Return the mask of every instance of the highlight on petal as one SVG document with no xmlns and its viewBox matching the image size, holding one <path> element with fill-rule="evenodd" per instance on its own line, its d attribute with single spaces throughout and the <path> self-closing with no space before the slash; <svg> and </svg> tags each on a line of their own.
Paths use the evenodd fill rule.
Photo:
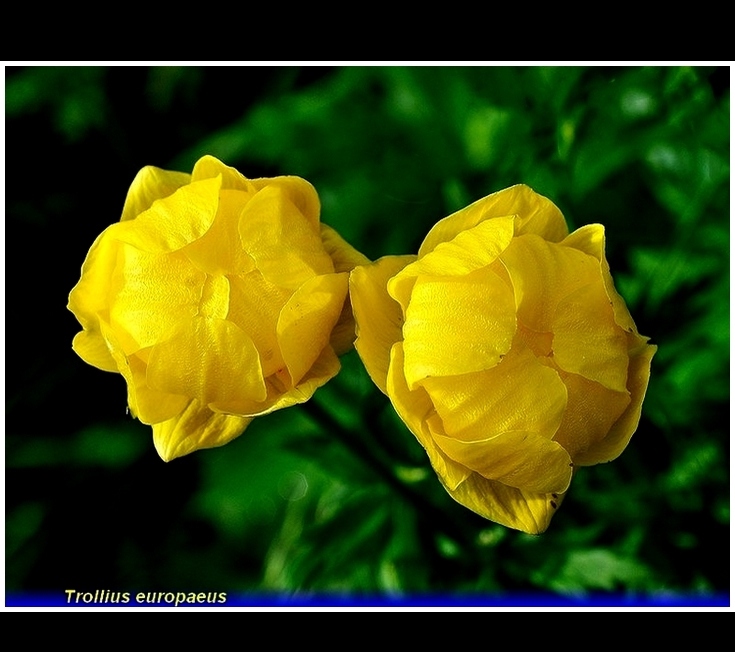
<svg viewBox="0 0 735 652">
<path fill-rule="evenodd" d="M 378 388 L 386 395 L 386 384 L 392 346 L 402 339 L 403 316 L 401 306 L 388 294 L 387 285 L 389 280 L 414 260 L 416 256 L 386 256 L 369 265 L 357 267 L 351 272 L 349 280 L 350 295 L 356 326 L 356 334 L 355 347 L 369 375 Z"/>
<path fill-rule="evenodd" d="M 554 361 L 561 368 L 594 381 L 614 391 L 625 392 L 628 373 L 628 361 L 626 335 L 615 323 L 613 313 L 602 283 L 590 283 L 571 292 L 558 302 L 552 318 Z"/>
<path fill-rule="evenodd" d="M 117 239 L 149 252 L 170 252 L 181 248 L 202 236 L 211 226 L 217 214 L 221 177 L 187 184 L 166 197 L 158 200 L 148 209 L 140 214 L 133 220 L 125 221 L 112 225 L 109 229 Z"/>
<path fill-rule="evenodd" d="M 67 307 L 72 312 L 83 327 L 89 330 L 98 330 L 99 314 L 109 310 L 110 300 L 108 284 L 117 264 L 119 243 L 111 236 L 109 228 L 97 237 L 89 251 L 82 267 L 81 276 L 79 281 L 70 293 Z"/>
<path fill-rule="evenodd" d="M 111 354 L 108 343 L 102 336 L 99 330 L 90 331 L 84 330 L 78 333 L 74 338 L 72 344 L 72 348 L 85 362 L 102 370 L 107 371 L 115 372 L 119 371 L 117 364 Z"/>
<path fill-rule="evenodd" d="M 551 242 L 559 242 L 569 233 L 563 216 L 557 207 L 548 199 L 536 193 L 528 186 L 519 184 L 492 194 L 441 220 L 432 228 L 419 249 L 419 258 L 432 251 L 441 243 L 450 241 L 460 233 L 470 229 L 485 220 L 507 216 L 515 216 L 515 235 L 534 233 Z"/>
<path fill-rule="evenodd" d="M 146 166 L 140 170 L 134 179 L 128 191 L 120 221 L 132 220 L 152 206 L 155 201 L 168 197 L 181 187 L 191 182 L 191 174 L 165 170 L 152 166 Z"/>
<path fill-rule="evenodd" d="M 184 410 L 174 417 L 160 423 L 153 424 L 153 436 L 156 449 L 161 458 L 167 462 L 200 449 L 218 447 L 226 444 L 242 434 L 252 420 L 251 418 L 230 415 L 214 412 L 196 400 L 191 400 Z"/>
<path fill-rule="evenodd" d="M 269 192 L 275 190 L 292 204 L 293 204 L 314 230 L 319 230 L 320 201 L 314 186 L 301 177 L 293 176 L 278 176 L 280 177 L 252 179 L 252 183 L 257 192 L 267 188 Z"/>
<path fill-rule="evenodd" d="M 557 306 L 561 300 L 584 285 L 599 281 L 599 264 L 597 260 L 583 252 L 575 249 L 548 242 L 533 234 L 516 237 L 502 254 L 501 259 L 507 270 L 514 288 L 518 319 L 527 327 L 538 332 L 551 332 L 553 319 Z"/>
<path fill-rule="evenodd" d="M 268 280 L 282 287 L 295 290 L 313 276 L 334 272 L 334 266 L 322 243 L 319 226 L 309 221 L 279 186 L 267 186 L 256 194 L 245 207 L 240 217 L 239 231 L 243 247 L 255 261 L 257 267 Z"/>
<path fill-rule="evenodd" d="M 530 351 L 520 346 L 514 346 L 498 365 L 490 369 L 455 377 L 432 377 L 421 383 L 427 391 L 448 435 L 461 441 L 468 442 L 487 439 L 500 434 L 513 431 L 534 433 L 548 440 L 553 438 L 561 423 L 567 404 L 567 390 L 557 371 L 539 362 Z"/>
<path fill-rule="evenodd" d="M 110 323 L 116 334 L 125 353 L 130 354 L 169 338 L 181 323 L 196 316 L 206 277 L 204 273 L 192 266 L 182 253 L 171 254 L 147 252 L 126 244 L 121 244 L 118 250 L 118 264 L 107 284 L 107 290 L 111 303 L 109 314 Z"/>
<path fill-rule="evenodd" d="M 462 277 L 419 277 L 414 285 L 403 328 L 406 379 L 412 389 L 425 378 L 435 376 L 450 376 L 493 368 L 510 349 L 516 330 L 515 306 L 513 293 L 492 268 L 488 267 Z"/>
<path fill-rule="evenodd" d="M 251 338 L 233 323 L 226 320 L 195 316 L 170 338 L 153 346 L 148 360 L 147 381 L 151 387 L 165 392 L 193 397 L 206 406 L 212 403 L 235 404 L 241 399 L 260 401 L 265 400 L 266 392 L 258 352 Z"/>
<path fill-rule="evenodd" d="M 191 176 L 191 181 L 194 182 L 221 177 L 221 188 L 229 190 L 239 191 L 243 193 L 247 196 L 251 196 L 255 194 L 257 190 L 251 181 L 234 168 L 226 165 L 216 158 L 206 154 L 195 163 Z"/>
</svg>

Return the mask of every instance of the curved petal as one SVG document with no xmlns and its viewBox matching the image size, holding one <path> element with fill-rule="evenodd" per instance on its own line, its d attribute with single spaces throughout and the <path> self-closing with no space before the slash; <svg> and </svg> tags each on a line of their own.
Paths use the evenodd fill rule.
<svg viewBox="0 0 735 652">
<path fill-rule="evenodd" d="M 170 338 L 152 347 L 148 363 L 147 376 L 148 385 L 154 389 L 198 399 L 205 407 L 211 403 L 233 403 L 242 399 L 260 401 L 265 400 L 266 392 L 258 352 L 251 338 L 233 323 L 225 320 L 202 317 L 194 317 Z"/>
<path fill-rule="evenodd" d="M 288 373 L 276 373 L 266 378 L 265 383 L 267 394 L 266 398 L 261 401 L 247 400 L 243 399 L 233 403 L 212 403 L 209 407 L 216 411 L 228 414 L 235 414 L 251 417 L 261 416 L 286 407 L 303 403 L 310 399 L 316 390 L 330 380 L 339 372 L 340 366 L 339 360 L 331 347 L 326 347 L 319 356 L 297 387 L 290 387 Z"/>
<path fill-rule="evenodd" d="M 278 185 L 267 185 L 245 206 L 240 218 L 239 231 L 243 247 L 255 261 L 257 267 L 266 278 L 277 285 L 294 290 L 315 276 L 334 272 L 334 266 L 322 243 L 319 226 L 309 221 L 283 190 Z"/>
<path fill-rule="evenodd" d="M 600 265 L 601 273 L 606 291 L 612 305 L 616 323 L 624 330 L 630 332 L 638 332 L 624 301 L 615 288 L 608 263 L 605 256 L 605 236 L 604 227 L 599 224 L 591 224 L 579 228 L 567 237 L 561 244 L 578 249 L 597 259 Z"/>
<path fill-rule="evenodd" d="M 246 274 L 229 277 L 230 285 L 230 303 L 227 319 L 241 328 L 253 341 L 259 353 L 264 376 L 269 376 L 285 366 L 278 341 L 277 326 L 279 316 L 291 293 L 274 285 L 264 278 L 265 277 L 256 269 Z"/>
<path fill-rule="evenodd" d="M 139 171 L 133 181 L 128 191 L 120 221 L 126 221 L 134 219 L 152 206 L 155 201 L 169 196 L 177 190 L 190 182 L 191 176 L 186 173 L 165 170 L 152 166 L 146 166 Z"/>
<path fill-rule="evenodd" d="M 204 235 L 189 244 L 181 250 L 199 269 L 210 275 L 241 275 L 255 269 L 255 262 L 242 246 L 239 235 L 239 218 L 248 200 L 248 194 L 233 190 L 221 190 L 219 194 L 219 206 L 213 223 Z"/>
<path fill-rule="evenodd" d="M 82 267 L 80 280 L 72 290 L 69 295 L 67 308 L 73 313 L 84 329 L 98 332 L 98 315 L 109 310 L 110 300 L 110 282 L 117 263 L 120 243 L 111 236 L 109 227 L 96 238 L 86 257 Z"/>
<path fill-rule="evenodd" d="M 191 179 L 194 182 L 203 180 L 216 178 L 221 175 L 221 185 L 222 189 L 241 191 L 250 196 L 254 195 L 257 191 L 251 181 L 234 168 L 226 165 L 216 158 L 210 155 L 205 155 L 198 160 L 195 164 L 192 172 Z"/>
<path fill-rule="evenodd" d="M 116 335 L 112 328 L 102 322 L 102 332 L 104 337 L 109 343 L 111 353 L 116 363 L 117 369 L 126 381 L 129 408 L 132 415 L 148 425 L 164 421 L 173 417 L 184 409 L 188 401 L 188 397 L 159 390 L 152 388 L 148 385 L 146 377 L 147 363 L 141 356 L 147 352 L 138 352 L 142 354 L 125 355 L 116 339 Z"/>
<path fill-rule="evenodd" d="M 453 460 L 486 478 L 533 493 L 560 493 L 567 490 L 572 476 L 572 461 L 566 450 L 556 442 L 531 432 L 517 431 L 508 431 L 484 440 L 464 441 L 450 437 L 435 434 L 434 438 L 439 447 Z"/>
<path fill-rule="evenodd" d="M 512 291 L 493 269 L 488 267 L 462 277 L 419 277 L 415 283 L 406 314 L 403 329 L 406 380 L 412 389 L 425 378 L 435 376 L 451 376 L 493 368 L 510 349 L 516 330 L 515 304 Z"/>
<path fill-rule="evenodd" d="M 551 332 L 553 315 L 559 301 L 579 288 L 590 283 L 599 282 L 600 276 L 599 264 L 597 260 L 581 251 L 546 241 L 536 235 L 530 234 L 516 237 L 502 254 L 501 258 L 510 276 L 514 288 L 518 319 L 528 328 L 537 332 Z"/>
<path fill-rule="evenodd" d="M 647 339 L 635 334 L 628 334 L 630 351 L 629 376 L 627 386 L 631 398 L 628 406 L 603 440 L 590 447 L 584 454 L 580 454 L 578 463 L 582 465 L 588 465 L 611 461 L 622 453 L 636 430 L 641 416 L 642 406 L 650 376 L 651 360 L 658 347 L 647 343 Z"/>
<path fill-rule="evenodd" d="M 461 232 L 472 228 L 483 221 L 504 216 L 515 216 L 515 235 L 534 233 L 552 242 L 560 241 L 569 233 L 563 216 L 557 207 L 545 197 L 536 193 L 528 186 L 519 184 L 497 192 L 475 202 L 469 206 L 441 220 L 432 228 L 419 249 L 420 258 L 433 250 L 441 243 L 450 241 Z"/>
<path fill-rule="evenodd" d="M 434 438 L 436 433 L 443 434 L 442 424 L 426 391 L 420 387 L 415 390 L 409 389 L 403 374 L 404 361 L 402 343 L 398 342 L 392 347 L 390 363 L 387 380 L 387 393 L 397 413 L 427 452 L 431 464 L 446 488 L 454 490 L 470 476 L 471 472 L 468 468 L 452 460 L 438 447 Z"/>
<path fill-rule="evenodd" d="M 538 361 L 530 351 L 521 345 L 515 345 L 500 363 L 491 369 L 454 377 L 429 378 L 423 384 L 441 418 L 447 435 L 463 441 L 484 440 L 508 431 L 518 431 L 536 434 L 548 440 L 553 438 L 562 420 L 567 401 L 567 389 L 556 371 Z"/>
<path fill-rule="evenodd" d="M 592 380 L 612 390 L 625 393 L 628 373 L 628 356 L 626 334 L 615 322 L 610 303 L 602 283 L 598 281 L 583 286 L 570 293 L 558 302 L 552 316 L 553 348 L 554 361 L 560 368 Z"/>
<path fill-rule="evenodd" d="M 332 331 L 341 313 L 348 288 L 348 273 L 320 275 L 309 279 L 293 293 L 284 306 L 278 319 L 277 334 L 282 356 L 292 379 L 292 386 L 298 385 L 324 349 L 328 346 Z"/>
<path fill-rule="evenodd" d="M 119 249 L 119 261 L 108 288 L 111 303 L 110 314 L 110 323 L 118 337 L 125 354 L 131 354 L 139 349 L 152 346 L 172 336 L 181 323 L 193 318 L 198 312 L 206 275 L 191 265 L 189 260 L 181 253 L 150 253 L 122 243 Z"/>
<path fill-rule="evenodd" d="M 357 267 L 351 272 L 349 281 L 350 295 L 356 326 L 356 334 L 355 347 L 368 373 L 375 384 L 383 393 L 387 394 L 386 382 L 390 363 L 391 349 L 395 343 L 402 339 L 403 316 L 401 306 L 391 298 L 387 291 L 387 281 L 417 257 L 414 256 L 386 256 L 369 265 Z"/>
<path fill-rule="evenodd" d="M 440 243 L 406 270 L 406 274 L 437 276 L 463 276 L 492 264 L 511 242 L 514 231 L 514 217 L 500 217 L 482 222 L 474 227 L 460 233 L 450 241 Z"/>
<path fill-rule="evenodd" d="M 96 330 L 90 331 L 85 330 L 78 333 L 73 339 L 72 344 L 72 348 L 85 362 L 102 370 L 106 371 L 115 372 L 119 371 L 118 366 L 110 351 L 108 343 L 103 337 L 100 330 Z"/>
<path fill-rule="evenodd" d="M 532 493 L 508 486 L 496 481 L 487 479 L 477 474 L 473 475 L 453 490 L 447 492 L 459 503 L 491 521 L 531 534 L 540 534 L 546 530 L 554 513 L 566 494 Z"/>
<path fill-rule="evenodd" d="M 218 211 L 221 177 L 187 184 L 170 195 L 154 202 L 151 207 L 138 215 L 136 219 L 120 222 L 109 227 L 110 232 L 117 239 L 149 252 L 170 252 L 181 248 L 201 237 L 210 228 Z"/>
<path fill-rule="evenodd" d="M 211 448 L 221 446 L 240 436 L 252 420 L 251 418 L 227 415 L 214 412 L 196 400 L 191 400 L 183 411 L 170 419 L 153 425 L 153 436 L 156 449 L 162 459 L 167 462 L 200 449 Z"/>
<path fill-rule="evenodd" d="M 336 230 L 321 222 L 321 238 L 326 251 L 333 261 L 335 272 L 350 272 L 356 267 L 371 264 L 370 260 L 344 240 Z M 353 348 L 355 339 L 355 323 L 349 293 L 345 300 L 342 312 L 332 332 L 330 342 L 337 355 L 342 355 Z"/>
<path fill-rule="evenodd" d="M 559 370 L 560 375 L 567 389 L 568 398 L 562 421 L 554 439 L 567 450 L 575 464 L 583 464 L 583 460 L 589 459 L 589 449 L 595 449 L 608 434 L 614 424 L 630 404 L 630 397 L 628 391 L 618 392 L 579 375 Z"/>
<path fill-rule="evenodd" d="M 320 200 L 314 186 L 301 177 L 293 176 L 280 176 L 271 178 L 260 178 L 252 180 L 253 187 L 258 191 L 268 188 L 275 190 L 293 204 L 311 226 L 317 231 L 319 230 Z"/>
</svg>

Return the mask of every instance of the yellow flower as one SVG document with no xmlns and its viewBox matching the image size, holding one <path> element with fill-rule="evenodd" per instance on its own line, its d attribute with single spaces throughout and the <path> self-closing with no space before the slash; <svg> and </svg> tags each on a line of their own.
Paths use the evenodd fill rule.
<svg viewBox="0 0 735 652">
<path fill-rule="evenodd" d="M 622 453 L 638 424 L 655 347 L 639 334 L 620 295 L 615 291 L 604 252 L 604 230 L 600 224 L 587 225 L 570 234 L 558 207 L 522 184 L 489 196 L 438 222 L 425 238 L 417 256 L 386 257 L 351 272 L 350 292 L 358 334 L 355 346 L 374 382 L 391 400 L 401 418 L 423 446 L 443 486 L 455 500 L 488 519 L 530 533 L 543 533 L 569 486 L 574 467 L 610 461 Z"/>
<path fill-rule="evenodd" d="M 303 179 L 290 176 L 250 180 L 208 155 L 196 162 L 191 175 L 146 166 L 138 173 L 129 190 L 120 221 L 108 227 L 94 242 L 84 263 L 80 281 L 71 292 L 68 306 L 84 328 L 73 340 L 73 349 L 90 365 L 122 374 L 127 382 L 129 410 L 143 422 L 152 425 L 155 447 L 166 462 L 199 449 L 223 445 L 241 434 L 253 417 L 308 400 L 316 389 L 334 376 L 340 367 L 337 355 L 350 348 L 354 335 L 347 295 L 349 269 L 368 260 L 345 243 L 334 230 L 319 222 L 320 205 L 315 189 Z"/>
</svg>

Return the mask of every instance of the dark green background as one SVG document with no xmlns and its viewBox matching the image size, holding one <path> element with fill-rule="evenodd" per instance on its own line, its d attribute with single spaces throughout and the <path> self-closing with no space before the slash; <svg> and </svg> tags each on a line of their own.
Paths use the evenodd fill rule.
<svg viewBox="0 0 735 652">
<path fill-rule="evenodd" d="M 230 595 L 370 599 L 433 596 L 441 603 L 462 596 L 511 600 L 539 596 L 642 599 L 724 596 L 729 592 L 729 67 L 628 67 L 211 67 L 98 67 L 6 68 L 6 592 L 60 595 L 67 589 L 227 591 Z M 435 221 L 489 193 L 522 181 L 558 203 L 572 228 L 593 222 L 605 224 L 612 273 L 641 331 L 658 346 L 640 428 L 621 458 L 610 464 L 580 470 L 547 533 L 534 538 L 487 522 L 453 502 L 441 489 L 419 446 L 369 380 L 354 352 L 343 359 L 343 371 L 307 404 L 258 419 L 238 441 L 164 464 L 153 450 L 150 429 L 127 417 L 123 378 L 87 366 L 70 349 L 79 326 L 64 305 L 95 235 L 119 218 L 127 189 L 139 167 L 150 164 L 185 171 L 208 152 L 252 177 L 295 173 L 313 182 L 322 200 L 322 219 L 372 259 L 388 253 L 413 253 Z"/>
</svg>

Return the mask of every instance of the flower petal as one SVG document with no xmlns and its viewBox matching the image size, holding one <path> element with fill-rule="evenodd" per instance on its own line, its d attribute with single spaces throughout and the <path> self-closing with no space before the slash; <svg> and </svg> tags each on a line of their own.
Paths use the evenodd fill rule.
<svg viewBox="0 0 735 652">
<path fill-rule="evenodd" d="M 332 330 L 340 316 L 348 288 L 348 273 L 328 274 L 311 278 L 293 293 L 284 306 L 278 319 L 277 332 L 281 353 L 291 376 L 293 386 L 297 386 L 319 356 L 323 349 L 328 346 Z"/>
<path fill-rule="evenodd" d="M 372 262 L 365 256 L 346 242 L 334 229 L 322 223 L 321 228 L 321 236 L 325 249 L 333 261 L 335 272 L 351 272 L 356 266 L 368 265 Z M 330 343 L 337 355 L 341 355 L 352 349 L 355 341 L 355 323 L 349 293 L 345 300 L 342 312 L 332 332 Z"/>
<path fill-rule="evenodd" d="M 319 231 L 320 200 L 314 186 L 301 177 L 293 176 L 280 176 L 271 178 L 260 178 L 252 180 L 253 187 L 258 191 L 267 188 L 275 191 L 295 206 L 314 230 Z"/>
<path fill-rule="evenodd" d="M 170 338 L 152 347 L 148 362 L 147 381 L 150 387 L 174 394 L 180 394 L 198 399 L 205 407 L 212 403 L 233 403 L 241 399 L 261 401 L 267 397 L 258 352 L 251 338 L 233 323 L 225 320 L 203 317 L 193 317 Z"/>
<path fill-rule="evenodd" d="M 124 205 L 121 221 L 126 221 L 134 219 L 152 206 L 155 201 L 169 196 L 177 190 L 190 182 L 192 176 L 186 173 L 165 170 L 152 166 L 146 166 L 139 171 L 133 181 L 128 191 Z"/>
<path fill-rule="evenodd" d="M 449 494 L 461 504 L 482 516 L 500 524 L 531 534 L 540 534 L 546 530 L 554 513 L 561 503 L 565 494 L 534 493 L 520 490 L 483 477 L 477 474 L 474 474 L 454 490 L 449 490 Z"/>
<path fill-rule="evenodd" d="M 149 252 L 170 252 L 181 248 L 202 236 L 211 226 L 217 213 L 221 178 L 217 177 L 185 185 L 166 197 L 158 200 L 133 220 L 124 221 L 108 227 L 115 238 Z"/>
<path fill-rule="evenodd" d="M 606 292 L 612 304 L 616 323 L 625 331 L 637 333 L 636 327 L 624 301 L 615 288 L 608 263 L 605 256 L 605 236 L 604 227 L 599 224 L 592 224 L 581 227 L 568 236 L 561 244 L 583 251 L 598 260 Z"/>
<path fill-rule="evenodd" d="M 80 280 L 70 293 L 67 307 L 73 313 L 85 330 L 98 331 L 98 315 L 109 310 L 110 301 L 109 288 L 109 281 L 117 264 L 119 243 L 110 233 L 111 227 L 97 237 L 89 251 L 82 267 Z"/>
<path fill-rule="evenodd" d="M 209 275 L 241 275 L 255 269 L 255 262 L 242 247 L 239 236 L 239 218 L 250 197 L 246 193 L 233 190 L 221 190 L 219 194 L 219 206 L 214 221 L 205 234 L 182 249 L 188 258 L 200 269 Z"/>
<path fill-rule="evenodd" d="M 454 490 L 471 475 L 472 471 L 448 457 L 436 444 L 435 434 L 443 434 L 442 424 L 426 391 L 421 386 L 414 390 L 409 389 L 403 374 L 404 363 L 402 342 L 398 342 L 392 348 L 387 380 L 387 392 L 397 413 L 427 452 L 432 466 L 448 490 Z"/>
<path fill-rule="evenodd" d="M 460 232 L 450 241 L 439 243 L 436 247 L 406 269 L 406 275 L 462 276 L 492 264 L 511 242 L 514 232 L 514 218 L 510 216 L 487 220 L 470 229 Z"/>
<path fill-rule="evenodd" d="M 148 351 L 140 351 L 131 355 L 125 355 L 112 328 L 105 323 L 101 322 L 102 334 L 108 343 L 109 349 L 116 363 L 117 369 L 125 379 L 127 387 L 128 404 L 131 414 L 142 422 L 150 425 L 170 419 L 182 411 L 185 407 L 189 399 L 184 396 L 154 389 L 147 384 L 146 373 Z"/>
<path fill-rule="evenodd" d="M 241 328 L 253 341 L 259 353 L 264 376 L 269 376 L 285 365 L 278 340 L 277 329 L 278 318 L 290 296 L 289 292 L 270 283 L 258 270 L 254 269 L 245 275 L 229 277 L 230 285 L 230 305 L 227 319 Z"/>
<path fill-rule="evenodd" d="M 268 185 L 258 192 L 245 207 L 240 218 L 239 231 L 243 247 L 255 261 L 257 267 L 267 279 L 279 286 L 295 290 L 308 280 L 316 275 L 326 274 L 334 271 L 332 260 L 324 249 L 318 225 L 307 219 L 280 186 Z"/>
<path fill-rule="evenodd" d="M 539 332 L 551 332 L 553 315 L 557 305 L 563 298 L 584 285 L 600 281 L 599 262 L 585 253 L 576 249 L 548 242 L 533 234 L 516 237 L 502 254 L 501 258 L 510 276 L 514 289 L 518 318 L 529 329 Z"/>
<path fill-rule="evenodd" d="M 631 398 L 630 403 L 603 440 L 590 447 L 584 455 L 580 455 L 578 463 L 582 465 L 587 465 L 611 461 L 622 453 L 636 430 L 641 416 L 642 405 L 650 377 L 651 360 L 658 347 L 647 343 L 647 338 L 634 334 L 628 334 L 630 359 L 627 386 Z"/>
<path fill-rule="evenodd" d="M 153 425 L 153 434 L 155 447 L 161 458 L 167 462 L 200 449 L 222 446 L 239 436 L 251 422 L 251 418 L 227 415 L 215 412 L 193 399 L 183 411 L 170 419 Z"/>
<path fill-rule="evenodd" d="M 627 393 L 626 384 L 628 373 L 628 352 L 625 332 L 615 323 L 612 309 L 602 283 L 598 281 L 578 288 L 559 301 L 553 313 L 552 324 L 554 361 L 561 369 L 580 375 L 616 392 Z"/>
<path fill-rule="evenodd" d="M 567 402 L 567 389 L 555 370 L 543 364 L 527 349 L 518 342 L 508 353 L 499 364 L 490 369 L 455 377 L 430 377 L 423 383 L 443 423 L 446 434 L 459 440 L 470 442 L 476 439 L 485 440 L 508 431 L 517 431 L 536 434 L 548 440 L 553 438 L 561 422 Z"/>
<path fill-rule="evenodd" d="M 622 392 L 614 391 L 598 383 L 579 375 L 560 370 L 558 371 L 568 391 L 567 405 L 563 419 L 554 438 L 559 443 L 568 451 L 575 464 L 582 465 L 589 457 L 589 449 L 594 450 L 607 435 L 614 424 L 630 404 L 630 397 L 627 390 Z"/>
<path fill-rule="evenodd" d="M 181 322 L 194 317 L 198 312 L 206 275 L 192 265 L 182 253 L 150 253 L 126 244 L 121 244 L 118 250 L 118 264 L 107 286 L 111 303 L 110 322 L 126 354 L 131 354 L 139 349 L 151 346 L 171 337 Z"/>
<path fill-rule="evenodd" d="M 503 279 L 489 266 L 464 277 L 419 277 L 414 286 L 403 327 L 406 380 L 412 389 L 423 379 L 433 376 L 450 376 L 493 368 L 509 350 L 516 330 L 514 295 Z"/>
<path fill-rule="evenodd" d="M 485 220 L 507 216 L 516 216 L 515 227 L 515 234 L 535 233 L 552 242 L 560 241 L 569 233 L 563 216 L 557 207 L 545 197 L 536 193 L 528 186 L 519 184 L 492 194 L 441 220 L 432 228 L 419 249 L 419 258 L 432 251 L 442 242 L 450 241 L 463 231 L 468 230 Z"/>
<path fill-rule="evenodd" d="M 507 431 L 484 440 L 462 441 L 453 437 L 434 434 L 435 442 L 450 458 L 486 478 L 533 493 L 560 493 L 567 490 L 572 476 L 572 461 L 566 450 L 556 442 L 531 432 L 523 431 Z"/>
<path fill-rule="evenodd" d="M 355 347 L 372 380 L 383 393 L 387 393 L 386 384 L 392 346 L 402 339 L 403 316 L 401 306 L 391 298 L 387 291 L 387 281 L 411 262 L 415 260 L 415 256 L 386 256 L 369 265 L 357 267 L 350 273 L 350 297 L 355 318 L 357 335 Z"/>
<path fill-rule="evenodd" d="M 210 155 L 205 155 L 196 162 L 193 169 L 190 181 L 195 182 L 207 179 L 214 179 L 221 175 L 221 188 L 243 192 L 250 197 L 257 192 L 251 181 L 234 168 L 226 165 L 216 158 Z"/>
</svg>

